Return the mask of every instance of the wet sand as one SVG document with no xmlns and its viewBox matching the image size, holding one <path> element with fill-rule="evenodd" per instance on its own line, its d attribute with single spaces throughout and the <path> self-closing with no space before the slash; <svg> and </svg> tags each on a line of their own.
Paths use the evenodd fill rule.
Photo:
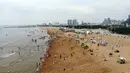
<svg viewBox="0 0 130 73">
<path fill-rule="evenodd" d="M 107 47 L 97 47 L 97 45 L 95 44 L 90 44 L 89 40 L 87 43 L 89 47 L 89 49 L 93 49 L 94 51 L 92 56 L 90 52 L 88 49 L 86 49 L 82 48 L 80 43 L 76 43 L 76 40 L 73 38 L 71 38 L 67 35 L 70 34 L 74 34 L 76 33 L 68 32 L 62 32 L 57 29 L 53 28 L 47 28 L 50 35 L 51 36 L 50 40 L 54 39 L 57 35 L 59 37 L 51 44 L 49 48 L 47 57 L 45 59 L 41 68 L 41 69 L 40 73 L 115 73 L 130 72 L 127 70 L 128 71 L 120 70 L 118 68 L 122 69 L 121 68 L 121 67 L 123 68 L 124 66 L 117 63 L 116 60 L 109 60 L 108 55 L 109 53 L 110 52 L 105 49 Z M 113 36 L 107 36 L 102 38 L 110 40 L 109 38 L 112 37 L 111 41 L 112 40 L 113 40 L 117 37 L 113 38 Z M 94 36 L 99 36 L 101 35 L 93 34 L 86 37 L 87 38 Z M 104 61 L 102 55 L 106 56 L 106 57 L 108 60 L 109 61 Z M 129 69 L 128 65 L 130 66 L 129 64 L 123 64 L 128 66 L 125 68 Z M 81 37 L 84 37 L 82 34 Z M 97 50 L 97 49 L 101 49 L 102 50 Z M 83 42 L 85 41 L 81 41 L 79 42 Z M 56 35 L 53 34 L 56 33 Z"/>
</svg>

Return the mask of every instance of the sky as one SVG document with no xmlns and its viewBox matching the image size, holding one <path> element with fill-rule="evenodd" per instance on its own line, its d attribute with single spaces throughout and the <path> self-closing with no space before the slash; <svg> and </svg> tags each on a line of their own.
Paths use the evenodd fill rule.
<svg viewBox="0 0 130 73">
<path fill-rule="evenodd" d="M 80 23 L 83 19 L 83 21 L 88 22 L 97 23 L 101 23 L 104 19 L 105 18 L 109 17 L 112 19 L 122 20 L 122 19 L 126 20 L 127 19 L 129 14 L 130 14 L 130 0 L 0 0 L 0 25 L 19 25 L 38 24 L 52 22 L 50 23 L 58 22 L 62 23 L 66 23 L 67 19 L 77 19 Z"/>
</svg>

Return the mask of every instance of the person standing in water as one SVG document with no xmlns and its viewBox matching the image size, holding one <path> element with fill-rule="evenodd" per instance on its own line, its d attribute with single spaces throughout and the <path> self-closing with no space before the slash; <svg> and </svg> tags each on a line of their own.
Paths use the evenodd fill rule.
<svg viewBox="0 0 130 73">
<path fill-rule="evenodd" d="M 8 35 L 7 33 L 6 36 Z"/>
<path fill-rule="evenodd" d="M 18 53 L 20 57 L 20 52 L 18 52 Z"/>
<path fill-rule="evenodd" d="M 37 43 L 37 39 L 35 39 L 35 43 Z"/>
<path fill-rule="evenodd" d="M 17 48 L 20 50 L 20 47 Z"/>
<path fill-rule="evenodd" d="M 34 42 L 34 39 L 32 39 L 32 42 Z"/>
<path fill-rule="evenodd" d="M 3 47 L 1 47 L 1 50 L 3 50 Z"/>
<path fill-rule="evenodd" d="M 41 46 L 37 45 L 37 48 L 39 52 L 39 47 Z"/>
<path fill-rule="evenodd" d="M 13 49 L 12 52 L 13 53 L 14 53 Z"/>
</svg>

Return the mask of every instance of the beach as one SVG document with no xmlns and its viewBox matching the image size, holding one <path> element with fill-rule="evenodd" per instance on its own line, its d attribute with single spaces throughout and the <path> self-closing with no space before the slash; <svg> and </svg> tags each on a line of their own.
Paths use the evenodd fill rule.
<svg viewBox="0 0 130 73">
<path fill-rule="evenodd" d="M 56 39 L 52 42 L 54 43 L 51 43 L 47 52 L 48 54 L 45 59 L 42 66 L 41 65 L 40 73 L 129 73 L 130 71 L 130 60 L 129 55 L 130 57 L 130 51 L 129 46 L 130 48 L 129 42 L 130 44 L 130 38 L 126 38 L 121 36 L 110 34 L 111 35 L 105 34 L 96 34 L 94 33 L 86 36 L 83 34 L 79 34 L 72 32 L 63 32 L 56 28 L 47 28 L 48 32 L 49 33 L 51 38 L 49 39 L 51 40 Z M 105 45 L 102 45 L 98 46 L 97 43 L 98 42 L 99 42 L 100 37 L 103 40 L 107 41 L 108 44 L 104 46 Z M 119 58 L 120 57 L 124 57 L 126 58 L 126 62 L 125 64 L 121 64 L 117 62 Z M 89 48 L 87 49 L 83 49 L 85 48 L 81 47 L 81 43 L 85 43 Z M 77 42 L 75 37 L 74 37 L 75 35 L 79 37 L 77 38 L 83 38 L 83 39 Z M 96 43 L 93 43 L 89 40 L 92 39 L 98 39 L 95 41 L 97 41 Z M 115 52 L 115 50 L 117 50 L 120 52 Z"/>
<path fill-rule="evenodd" d="M 54 27 L 41 27 L 39 28 L 33 28 L 29 29 L 29 28 L 24 29 L 20 28 L 14 29 L 16 28 L 9 28 L 2 31 L 3 33 L 0 32 L 2 34 L 0 37 L 0 73 L 22 73 L 20 72 L 29 73 L 130 73 L 130 51 L 129 46 L 130 40 L 129 36 L 125 35 L 115 34 L 109 32 L 109 31 L 99 29 L 100 32 L 96 32 L 99 30 L 91 30 L 93 29 L 89 30 L 94 32 L 93 33 L 85 34 L 83 31 L 87 30 L 85 29 L 70 29 L 66 31 L 64 31 L 58 28 Z M 126 63 L 125 64 L 121 64 L 119 63 L 119 59 L 120 57 L 124 57 L 126 59 Z M 78 30 L 77 32 L 71 31 L 73 30 Z"/>
</svg>

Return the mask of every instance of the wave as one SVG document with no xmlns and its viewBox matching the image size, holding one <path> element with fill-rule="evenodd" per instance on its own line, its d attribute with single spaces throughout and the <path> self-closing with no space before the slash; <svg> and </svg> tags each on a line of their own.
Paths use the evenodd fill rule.
<svg viewBox="0 0 130 73">
<path fill-rule="evenodd" d="M 16 53 L 11 53 L 9 54 L 5 54 L 0 56 L 0 59 L 3 59 L 15 54 Z"/>
</svg>

